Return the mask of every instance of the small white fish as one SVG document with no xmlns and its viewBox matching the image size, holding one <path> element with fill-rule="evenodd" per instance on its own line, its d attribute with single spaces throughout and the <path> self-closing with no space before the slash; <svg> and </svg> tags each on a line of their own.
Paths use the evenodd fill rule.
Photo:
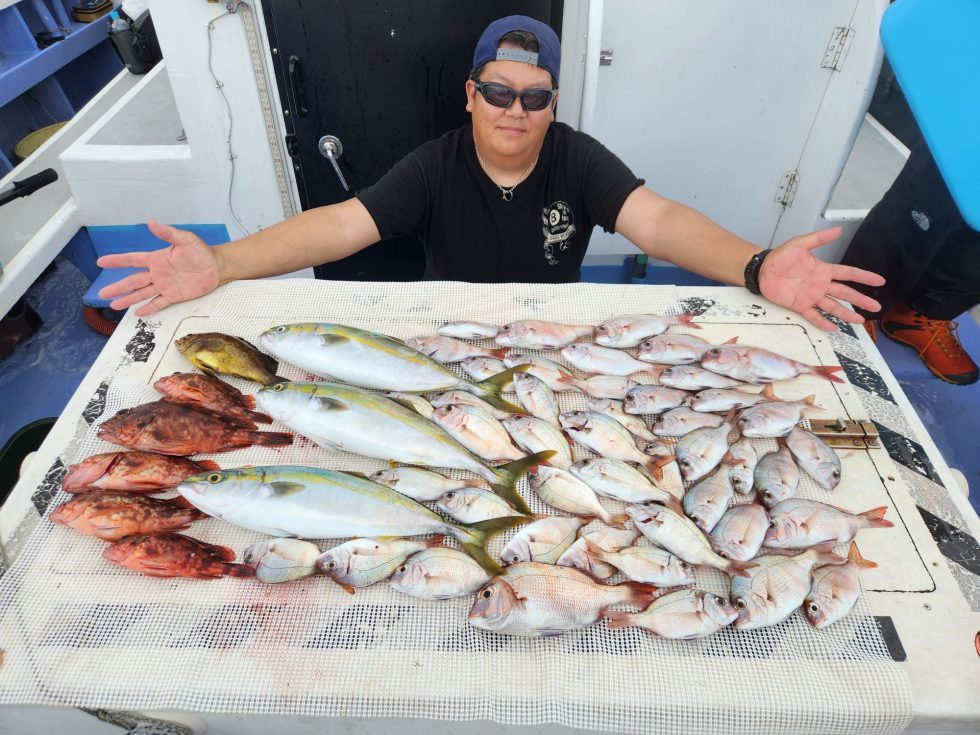
<svg viewBox="0 0 980 735">
<path fill-rule="evenodd" d="M 541 380 L 550 388 L 556 392 L 579 390 L 576 384 L 578 380 L 565 366 L 543 357 L 510 352 L 503 359 L 505 365 L 509 368 L 523 366 L 522 371 L 533 375 Z"/>
<path fill-rule="evenodd" d="M 751 560 L 757 555 L 763 543 L 769 523 L 769 518 L 764 506 L 756 503 L 747 503 L 729 508 L 715 526 L 708 536 L 712 548 L 722 557 L 742 561 Z"/>
<path fill-rule="evenodd" d="M 393 391 L 383 393 L 385 396 L 402 404 L 412 409 L 425 418 L 431 418 L 434 408 L 427 400 L 418 395 Z"/>
<path fill-rule="evenodd" d="M 453 390 L 432 394 L 429 402 L 435 410 L 449 405 L 466 405 L 480 408 L 498 420 L 512 416 L 521 415 L 515 410 L 505 410 L 492 406 L 473 394 L 463 391 Z"/>
<path fill-rule="evenodd" d="M 787 435 L 797 423 L 803 419 L 808 408 L 817 407 L 814 401 L 814 396 L 810 395 L 799 401 L 771 401 L 748 407 L 741 410 L 737 420 L 737 425 L 742 436 L 753 438 L 775 438 Z"/>
<path fill-rule="evenodd" d="M 737 610 L 727 599 L 702 590 L 684 589 L 664 595 L 643 612 L 635 613 L 608 611 L 604 613 L 610 629 L 632 626 L 641 627 L 664 638 L 687 640 L 703 638 L 714 633 L 735 621 L 737 617 Z"/>
<path fill-rule="evenodd" d="M 502 326 L 495 337 L 496 343 L 505 346 L 539 350 L 556 350 L 581 339 L 592 339 L 595 330 L 592 325 L 572 325 L 536 320 L 518 320 Z"/>
<path fill-rule="evenodd" d="M 316 545 L 310 542 L 292 538 L 272 538 L 252 544 L 244 551 L 243 564 L 255 567 L 257 580 L 266 583 L 276 583 L 300 579 L 317 573 L 316 561 L 321 552 Z"/>
<path fill-rule="evenodd" d="M 564 431 L 576 442 L 605 458 L 618 459 L 639 464 L 655 479 L 661 476 L 658 459 L 645 454 L 638 448 L 635 438 L 624 426 L 614 419 L 606 415 L 590 411 L 573 411 L 560 414 L 559 420 Z"/>
<path fill-rule="evenodd" d="M 634 358 L 626 352 L 593 344 L 579 343 L 566 346 L 561 351 L 562 356 L 573 366 L 585 372 L 599 374 L 625 376 L 645 370 L 650 366 Z"/>
<path fill-rule="evenodd" d="M 573 379 L 574 388 L 592 397 L 619 400 L 623 400 L 627 394 L 629 390 L 639 385 L 636 381 L 628 377 L 596 375 L 585 380 Z"/>
<path fill-rule="evenodd" d="M 372 481 L 385 485 L 415 500 L 425 502 L 434 501 L 449 491 L 470 487 L 486 487 L 485 481 L 477 479 L 459 479 L 448 477 L 432 470 L 409 466 L 403 466 L 390 469 L 386 469 L 375 472 L 369 477 Z"/>
<path fill-rule="evenodd" d="M 877 564 L 864 559 L 861 555 L 855 543 L 851 542 L 847 563 L 841 566 L 823 566 L 814 570 L 812 585 L 803 605 L 804 614 L 815 629 L 822 629 L 845 617 L 853 608 L 861 592 L 859 573 L 861 569 L 877 568 Z"/>
<path fill-rule="evenodd" d="M 573 461 L 571 447 L 560 430 L 548 422 L 533 416 L 513 416 L 503 419 L 501 423 L 520 448 L 532 454 L 541 451 L 554 450 L 555 454 L 546 462 L 552 466 L 567 470 Z M 541 447 L 537 450 L 532 450 L 531 447 Z"/>
<path fill-rule="evenodd" d="M 436 500 L 435 504 L 438 509 L 458 522 L 465 524 L 471 524 L 490 519 L 502 517 L 518 516 L 522 515 L 519 511 L 515 510 L 505 501 L 493 492 L 480 488 L 465 488 L 449 491 Z"/>
<path fill-rule="evenodd" d="M 675 450 L 682 476 L 687 481 L 694 481 L 704 476 L 720 463 L 727 451 L 729 445 L 728 436 L 734 426 L 734 412 L 730 412 L 720 426 L 713 428 L 698 428 L 681 437 L 676 446 Z"/>
<path fill-rule="evenodd" d="M 683 505 L 686 515 L 705 533 L 709 535 L 729 507 L 734 491 L 727 471 L 722 467 L 714 473 L 701 480 L 687 491 L 683 499 Z"/>
<path fill-rule="evenodd" d="M 424 550 L 412 555 L 402 563 L 389 578 L 389 586 L 400 593 L 427 600 L 444 600 L 469 595 L 475 592 L 490 580 L 491 576 L 465 553 L 446 547 L 441 546 Z"/>
<path fill-rule="evenodd" d="M 692 397 L 687 391 L 669 387 L 654 385 L 638 385 L 629 389 L 624 400 L 624 410 L 631 414 L 658 414 L 664 411 L 681 406 Z"/>
<path fill-rule="evenodd" d="M 529 373 L 518 372 L 513 375 L 514 388 L 520 405 L 533 416 L 558 426 L 558 416 L 560 411 L 555 394 L 542 380 Z"/>
<path fill-rule="evenodd" d="M 500 557 L 505 566 L 530 561 L 555 564 L 565 551 L 574 543 L 581 528 L 591 522 L 592 518 L 552 516 L 534 522 L 522 528 L 505 546 Z"/>
<path fill-rule="evenodd" d="M 629 503 L 642 503 L 655 501 L 670 504 L 674 496 L 653 484 L 649 478 L 631 466 L 620 460 L 608 458 L 581 459 L 571 465 L 570 472 L 580 480 L 584 482 L 597 493 L 605 497 Z"/>
<path fill-rule="evenodd" d="M 612 514 L 602 506 L 595 492 L 589 485 L 566 470 L 546 465 L 539 465 L 528 472 L 529 485 L 543 501 L 554 508 L 584 517 L 597 517 L 607 525 L 622 525 L 628 518 L 623 514 Z"/>
<path fill-rule="evenodd" d="M 834 450 L 818 436 L 799 427 L 794 427 L 785 440 L 787 447 L 801 468 L 805 471 L 825 490 L 833 490 L 840 483 L 842 467 L 840 458 Z"/>
<path fill-rule="evenodd" d="M 740 438 L 729 447 L 729 454 L 734 460 L 725 464 L 728 470 L 734 488 L 738 493 L 749 494 L 753 491 L 755 469 L 758 462 L 758 455 L 749 438 Z"/>
<path fill-rule="evenodd" d="M 639 347 L 638 360 L 666 365 L 681 365 L 699 362 L 704 352 L 712 347 L 711 343 L 697 336 L 689 334 L 678 333 L 676 334 L 663 334 L 641 342 Z M 734 342 L 737 337 L 729 341 Z"/>
<path fill-rule="evenodd" d="M 629 546 L 640 536 L 640 532 L 634 528 L 618 529 L 603 527 L 579 537 L 562 555 L 555 564 L 562 566 L 568 566 L 587 572 L 597 579 L 607 579 L 616 573 L 617 569 L 613 566 L 597 560 L 587 554 L 586 540 L 590 541 L 605 551 L 610 552 L 618 551 Z"/>
<path fill-rule="evenodd" d="M 697 411 L 710 412 L 726 412 L 734 408 L 742 408 L 777 399 L 774 393 L 772 386 L 768 383 L 760 393 L 752 393 L 739 389 L 708 389 L 701 391 L 694 396 L 690 402 L 691 408 Z"/>
<path fill-rule="evenodd" d="M 636 346 L 646 338 L 661 334 L 673 325 L 689 326 L 694 329 L 700 329 L 699 325 L 692 323 L 694 315 L 685 313 L 677 316 L 662 316 L 654 314 L 626 315 L 617 317 L 603 321 L 595 330 L 595 340 L 597 344 L 607 347 L 621 349 Z"/>
<path fill-rule="evenodd" d="M 661 373 L 659 381 L 663 385 L 680 389 L 698 391 L 708 388 L 733 388 L 744 384 L 742 382 L 707 370 L 698 366 L 690 365 L 678 365 L 666 369 Z"/>
<path fill-rule="evenodd" d="M 805 548 L 829 542 L 839 545 L 850 543 L 858 531 L 865 528 L 882 528 L 893 527 L 893 522 L 883 519 L 888 507 L 882 506 L 861 513 L 853 514 L 840 508 L 815 501 L 798 498 L 791 498 L 778 504 L 769 510 L 770 524 L 766 534 L 765 545 L 772 548 L 791 549 Z"/>
<path fill-rule="evenodd" d="M 697 429 L 704 428 L 715 428 L 720 427 L 724 419 L 720 416 L 695 411 L 685 406 L 680 406 L 664 413 L 654 419 L 653 426 L 653 433 L 658 436 L 684 436 Z"/>
<path fill-rule="evenodd" d="M 405 340 L 405 344 L 440 363 L 447 364 L 461 361 L 466 358 L 481 356 L 488 357 L 502 357 L 506 350 L 502 348 L 488 350 L 450 337 L 438 335 L 418 336 Z"/>
<path fill-rule="evenodd" d="M 618 421 L 633 435 L 650 441 L 655 441 L 656 437 L 650 430 L 642 416 L 634 415 L 625 411 L 621 402 L 611 399 L 589 397 L 588 402 L 589 410 L 607 415 Z"/>
<path fill-rule="evenodd" d="M 776 504 L 795 495 L 798 488 L 800 478 L 799 471 L 785 443 L 780 440 L 778 449 L 763 456 L 757 464 L 754 475 L 754 487 L 761 501 L 767 508 L 771 508 Z"/>
<path fill-rule="evenodd" d="M 481 381 L 500 373 L 508 368 L 503 361 L 496 357 L 478 356 L 464 358 L 459 364 L 463 371 L 474 380 Z M 501 390 L 506 391 L 511 389 L 511 384 L 507 383 L 502 386 Z"/>
<path fill-rule="evenodd" d="M 491 338 L 495 337 L 499 331 L 499 327 L 479 322 L 471 321 L 451 321 L 446 323 L 437 329 L 437 334 L 460 339 L 475 340 Z"/>
<path fill-rule="evenodd" d="M 692 567 L 686 562 L 656 546 L 632 546 L 616 552 L 606 551 L 596 544 L 585 538 L 586 553 L 595 560 L 612 565 L 633 581 L 649 583 L 662 587 L 673 587 L 693 584 L 695 579 Z"/>
<path fill-rule="evenodd" d="M 512 461 L 526 457 L 525 453 L 513 445 L 509 435 L 500 422 L 487 412 L 476 406 L 460 404 L 450 404 L 436 409 L 432 415 L 431 420 L 443 428 L 461 444 L 479 457 L 488 461 Z"/>
<path fill-rule="evenodd" d="M 811 374 L 833 382 L 844 383 L 835 373 L 844 369 L 839 366 L 812 366 L 758 347 L 735 345 L 724 345 L 708 349 L 701 358 L 701 366 L 707 370 L 732 377 L 741 381 L 756 384 L 770 383 L 776 380 L 789 380 L 800 375 Z"/>
<path fill-rule="evenodd" d="M 431 546 L 441 545 L 445 537 L 437 536 L 423 541 L 415 541 L 402 539 L 382 540 L 359 538 L 346 542 L 323 553 L 316 560 L 316 567 L 349 593 L 354 595 L 354 588 L 368 586 L 381 581 L 389 576 L 408 556 Z"/>
</svg>

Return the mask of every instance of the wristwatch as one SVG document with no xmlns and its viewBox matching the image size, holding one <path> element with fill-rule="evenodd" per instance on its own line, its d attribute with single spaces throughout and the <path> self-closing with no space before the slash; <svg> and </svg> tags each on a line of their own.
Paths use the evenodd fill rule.
<svg viewBox="0 0 980 735">
<path fill-rule="evenodd" d="M 759 276 L 763 262 L 766 257 L 771 251 L 767 249 L 757 252 L 748 262 L 744 270 L 744 281 L 746 289 L 756 295 L 761 295 L 761 291 L 759 281 Z"/>
</svg>

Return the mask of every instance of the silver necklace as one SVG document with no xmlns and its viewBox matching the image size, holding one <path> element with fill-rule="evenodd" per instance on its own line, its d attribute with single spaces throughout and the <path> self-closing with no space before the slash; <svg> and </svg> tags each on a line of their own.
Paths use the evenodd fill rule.
<svg viewBox="0 0 980 735">
<path fill-rule="evenodd" d="M 501 191 L 502 199 L 506 202 L 510 202 L 513 198 L 514 189 L 525 180 L 533 168 L 537 161 L 537 157 L 532 161 L 524 171 L 517 182 L 509 187 L 502 186 L 495 180 L 488 167 L 483 160 L 478 149 L 474 144 L 474 149 L 479 163 L 486 174 L 491 181 Z"/>
</svg>

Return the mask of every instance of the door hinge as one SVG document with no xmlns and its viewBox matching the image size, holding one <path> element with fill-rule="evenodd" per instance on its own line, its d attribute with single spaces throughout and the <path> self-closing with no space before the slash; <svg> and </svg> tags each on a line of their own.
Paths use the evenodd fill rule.
<svg viewBox="0 0 980 735">
<path fill-rule="evenodd" d="M 858 421 L 839 419 L 825 420 L 810 419 L 811 432 L 821 438 L 831 447 L 865 449 L 878 448 L 880 444 L 878 430 L 871 421 Z"/>
<path fill-rule="evenodd" d="M 601 49 L 600 52 L 599 62 L 600 66 L 607 66 L 611 65 L 613 60 L 614 50 L 612 49 Z"/>
<path fill-rule="evenodd" d="M 836 71 L 842 70 L 844 60 L 853 38 L 854 34 L 854 30 L 849 27 L 835 27 L 833 31 L 822 61 L 821 68 L 830 68 Z"/>
<path fill-rule="evenodd" d="M 800 178 L 799 172 L 794 170 L 784 172 L 780 180 L 774 200 L 775 201 L 782 204 L 787 207 L 792 205 Z"/>
</svg>

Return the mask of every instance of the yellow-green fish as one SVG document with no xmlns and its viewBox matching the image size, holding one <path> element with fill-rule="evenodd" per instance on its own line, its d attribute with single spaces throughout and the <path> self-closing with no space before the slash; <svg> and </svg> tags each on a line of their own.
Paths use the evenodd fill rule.
<svg viewBox="0 0 980 735">
<path fill-rule="evenodd" d="M 279 382 L 283 379 L 275 374 L 278 369 L 278 362 L 273 358 L 261 352 L 246 340 L 234 336 L 217 333 L 199 333 L 187 335 L 176 340 L 175 345 L 188 361 L 207 375 L 214 376 L 219 373 L 235 376 L 267 385 Z"/>
</svg>

